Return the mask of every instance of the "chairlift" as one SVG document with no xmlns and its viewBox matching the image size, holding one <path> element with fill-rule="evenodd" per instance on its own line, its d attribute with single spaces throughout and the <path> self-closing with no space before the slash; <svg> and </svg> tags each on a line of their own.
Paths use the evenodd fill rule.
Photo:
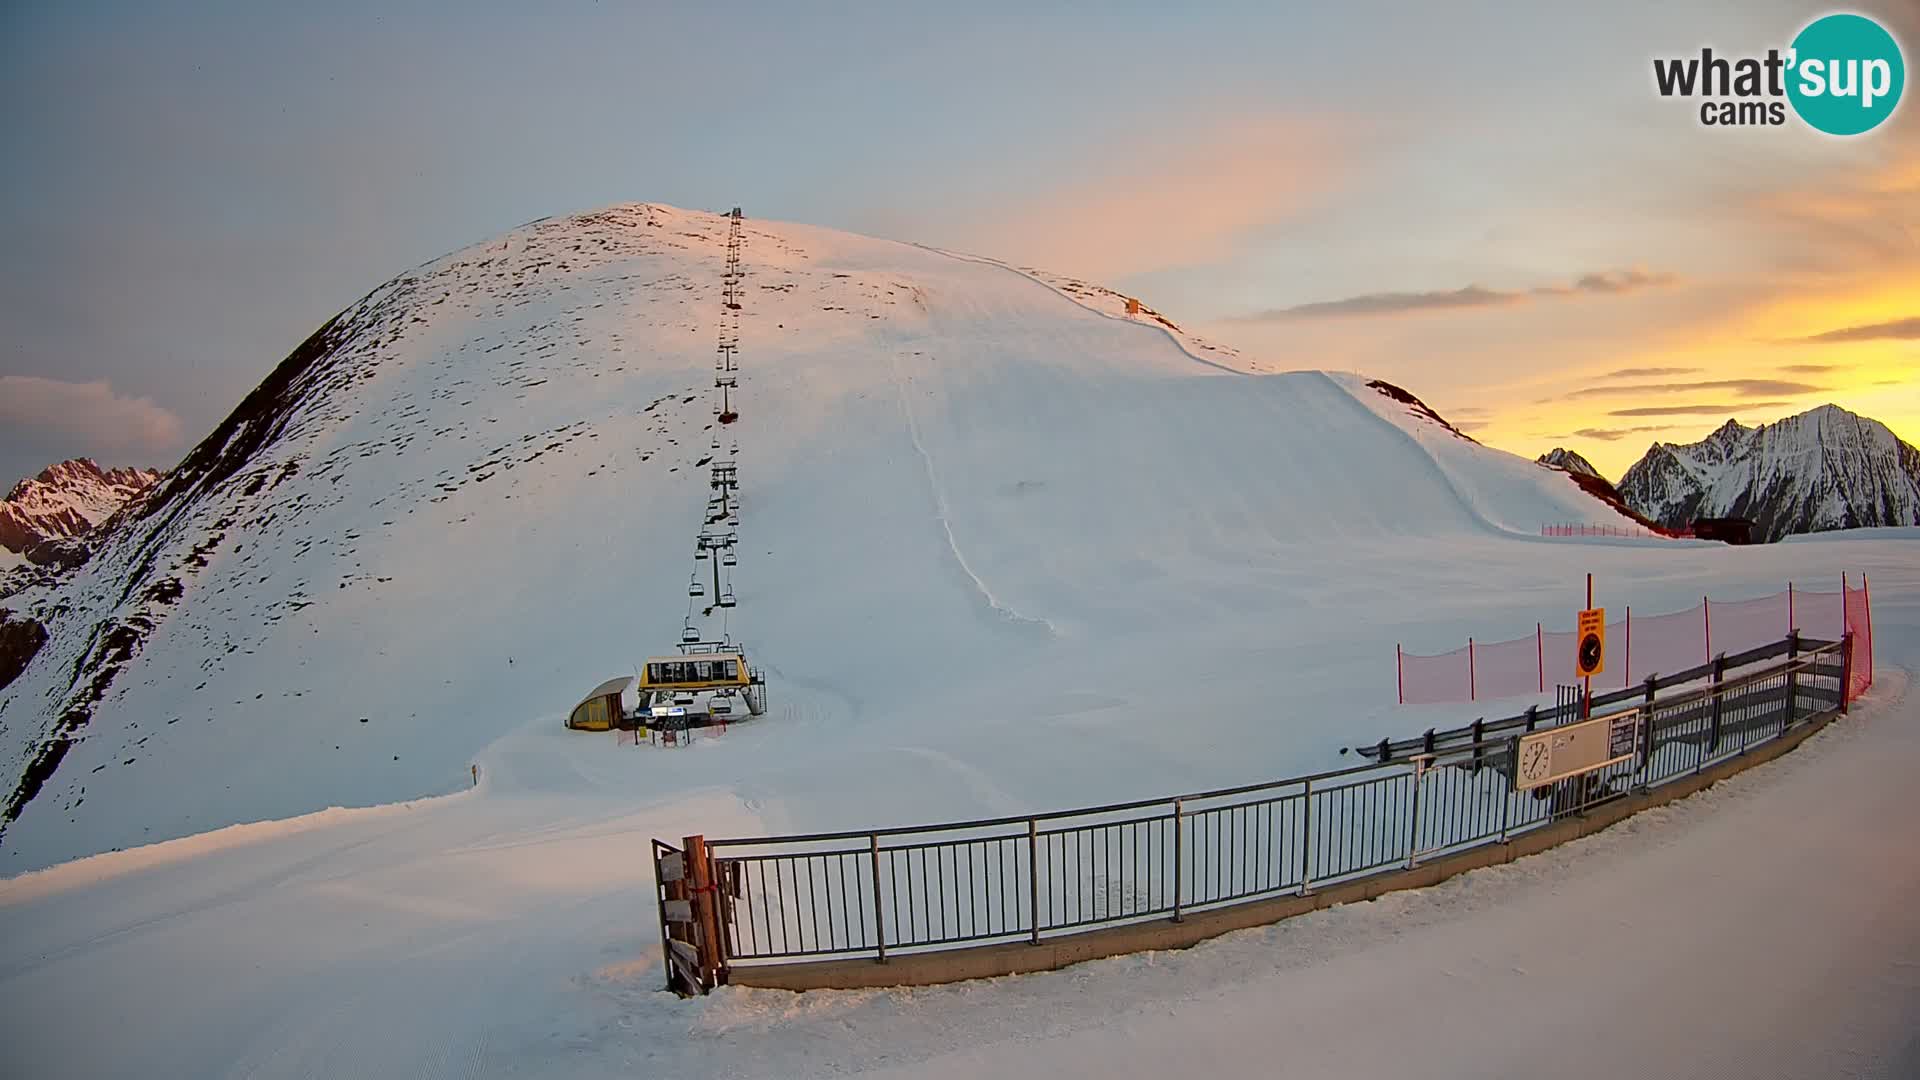
<svg viewBox="0 0 1920 1080">
<path fill-rule="evenodd" d="M 717 601 L 718 606 L 724 608 L 732 608 L 736 606 L 736 600 L 733 592 L 729 586 L 727 591 L 721 595 Z"/>
<path fill-rule="evenodd" d="M 703 597 L 705 594 L 704 584 L 696 577 L 690 582 L 689 597 Z"/>
<path fill-rule="evenodd" d="M 684 626 L 681 640 L 683 644 L 691 644 L 699 642 L 701 636 L 697 630 L 689 620 Z"/>
<path fill-rule="evenodd" d="M 701 561 L 705 561 L 709 559 L 709 552 L 707 546 L 702 542 L 696 549 L 696 560 Z"/>
<path fill-rule="evenodd" d="M 725 567 L 732 567 L 737 565 L 738 561 L 736 555 L 729 550 L 723 554 L 721 561 L 721 565 Z"/>
</svg>

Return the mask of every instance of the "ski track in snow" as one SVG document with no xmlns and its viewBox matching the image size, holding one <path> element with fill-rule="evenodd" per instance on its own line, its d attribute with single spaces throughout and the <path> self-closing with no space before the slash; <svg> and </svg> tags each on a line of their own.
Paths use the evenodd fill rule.
<svg viewBox="0 0 1920 1080">
<path fill-rule="evenodd" d="M 930 492 L 940 524 L 953 559 L 991 611 L 1016 624 L 1027 624 L 1042 627 L 1051 638 L 1060 636 L 1057 627 L 1046 618 L 1027 615 L 1001 603 L 986 584 L 969 564 L 954 535 L 951 520 L 951 513 L 932 458 L 925 447 L 896 357 L 890 357 L 890 370 L 894 388 L 907 424 L 910 440 L 924 467 Z"/>
</svg>

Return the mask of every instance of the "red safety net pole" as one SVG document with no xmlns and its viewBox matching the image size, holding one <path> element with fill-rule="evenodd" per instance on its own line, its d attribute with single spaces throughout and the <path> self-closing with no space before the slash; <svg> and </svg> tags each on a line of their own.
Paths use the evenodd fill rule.
<svg viewBox="0 0 1920 1080">
<path fill-rule="evenodd" d="M 1470 687 L 1470 701 L 1477 700 L 1477 682 L 1475 669 L 1474 646 L 1474 639 L 1469 637 L 1469 665 Z"/>
<path fill-rule="evenodd" d="M 1866 686 L 1870 688 L 1874 679 L 1873 648 L 1873 630 L 1871 614 L 1871 603 L 1870 582 L 1867 575 L 1863 572 L 1863 602 L 1866 624 L 1866 647 L 1867 673 Z"/>
<path fill-rule="evenodd" d="M 1536 631 L 1537 661 L 1539 676 L 1539 692 L 1544 692 L 1544 664 L 1543 641 L 1543 632 L 1542 623 L 1536 622 Z"/>
<path fill-rule="evenodd" d="M 1400 644 L 1396 642 L 1396 676 L 1399 704 L 1404 705 L 1404 676 L 1403 671 L 1402 648 Z"/>
<path fill-rule="evenodd" d="M 1788 634 L 1791 634 L 1796 624 L 1796 620 L 1794 602 L 1794 588 L 1793 583 L 1789 580 L 1787 591 L 1789 606 Z M 1844 593 L 1843 595 L 1843 607 L 1844 605 Z"/>
</svg>

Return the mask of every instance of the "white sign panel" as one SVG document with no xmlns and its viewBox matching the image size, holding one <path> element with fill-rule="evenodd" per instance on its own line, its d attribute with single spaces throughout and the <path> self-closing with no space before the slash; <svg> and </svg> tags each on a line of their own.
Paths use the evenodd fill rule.
<svg viewBox="0 0 1920 1080">
<path fill-rule="evenodd" d="M 1539 731 L 1520 736 L 1514 776 L 1516 790 L 1527 790 L 1632 759 L 1637 745 L 1640 719 L 1639 709 L 1624 712 Z"/>
</svg>

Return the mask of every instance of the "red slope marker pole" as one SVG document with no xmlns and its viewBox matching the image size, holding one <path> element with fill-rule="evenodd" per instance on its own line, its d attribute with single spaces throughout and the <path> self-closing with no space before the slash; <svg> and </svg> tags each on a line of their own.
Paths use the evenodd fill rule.
<svg viewBox="0 0 1920 1080">
<path fill-rule="evenodd" d="M 1873 652 L 1873 629 L 1871 613 L 1871 603 L 1870 582 L 1867 575 L 1863 572 L 1863 603 L 1866 628 L 1867 686 L 1872 687 L 1874 675 Z"/>
</svg>

